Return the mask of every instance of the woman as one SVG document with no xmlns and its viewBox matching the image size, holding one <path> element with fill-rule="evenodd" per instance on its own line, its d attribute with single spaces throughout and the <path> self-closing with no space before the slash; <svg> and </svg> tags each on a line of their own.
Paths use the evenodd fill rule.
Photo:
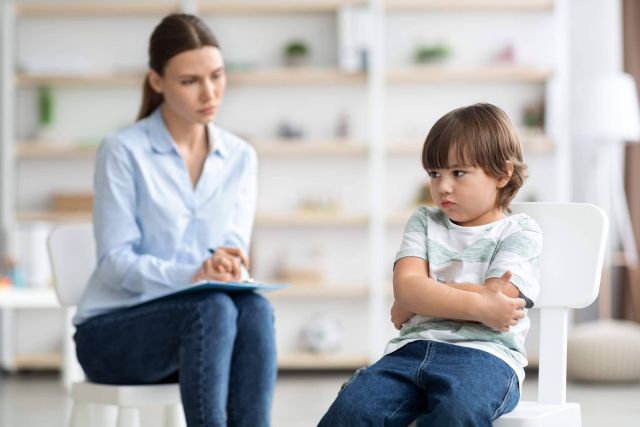
<svg viewBox="0 0 640 427">
<path fill-rule="evenodd" d="M 255 152 L 246 142 L 213 124 L 226 84 L 223 58 L 216 39 L 204 23 L 194 15 L 172 14 L 163 19 L 151 35 L 149 51 L 150 60 L 139 121 L 103 140 L 96 159 L 94 225 L 99 260 L 75 316 L 77 357 L 88 378 L 95 382 L 113 384 L 148 384 L 178 380 L 188 426 L 268 426 L 276 370 L 272 307 L 264 297 L 251 292 L 230 294 L 214 291 L 180 292 L 199 280 L 239 280 L 247 260 L 246 256 L 255 212 L 257 160 Z"/>
</svg>

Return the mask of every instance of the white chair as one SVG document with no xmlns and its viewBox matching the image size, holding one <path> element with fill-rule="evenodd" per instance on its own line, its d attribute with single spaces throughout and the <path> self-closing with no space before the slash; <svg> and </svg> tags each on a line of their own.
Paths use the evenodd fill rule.
<svg viewBox="0 0 640 427">
<path fill-rule="evenodd" d="M 535 307 L 540 310 L 540 338 L 538 392 L 537 401 L 521 401 L 515 409 L 494 422 L 494 427 L 547 427 L 552 426 L 581 427 L 581 413 L 579 403 L 566 403 L 567 344 L 568 310 L 586 307 L 594 301 L 598 293 L 608 229 L 608 219 L 602 210 L 594 205 L 559 203 L 522 203 L 513 205 L 513 213 L 524 212 L 536 220 L 543 230 L 544 246 L 541 262 L 541 291 Z"/>
<path fill-rule="evenodd" d="M 157 406 L 164 407 L 164 425 L 168 427 L 180 427 L 185 425 L 178 384 L 146 385 L 126 385 L 120 386 L 97 384 L 86 381 L 72 382 L 79 367 L 76 360 L 72 334 L 71 318 L 95 265 L 95 246 L 91 223 L 63 225 L 52 230 L 47 241 L 57 297 L 61 305 L 66 308 L 65 337 L 63 362 L 63 381 L 70 386 L 70 392 L 73 403 L 70 423 L 70 427 L 83 427 L 99 425 L 105 425 L 105 421 L 111 419 L 109 411 L 99 409 L 96 405 L 107 405 L 117 407 L 117 427 L 140 427 L 140 409 L 144 407 Z"/>
</svg>

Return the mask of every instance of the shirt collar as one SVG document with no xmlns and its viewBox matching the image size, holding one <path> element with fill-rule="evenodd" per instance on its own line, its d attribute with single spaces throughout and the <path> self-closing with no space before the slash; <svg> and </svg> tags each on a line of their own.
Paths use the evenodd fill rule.
<svg viewBox="0 0 640 427">
<path fill-rule="evenodd" d="M 177 147 L 164 122 L 162 115 L 162 105 L 159 105 L 149 117 L 148 124 L 151 145 L 154 151 L 158 153 L 168 153 L 173 151 L 177 151 Z M 229 149 L 220 129 L 211 122 L 207 125 L 208 129 L 209 144 L 210 150 L 209 154 L 214 153 L 223 158 L 227 157 Z"/>
</svg>

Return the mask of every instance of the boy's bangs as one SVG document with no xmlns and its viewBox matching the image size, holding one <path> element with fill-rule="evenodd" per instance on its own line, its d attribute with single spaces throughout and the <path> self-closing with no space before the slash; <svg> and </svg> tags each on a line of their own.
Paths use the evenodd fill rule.
<svg viewBox="0 0 640 427">
<path fill-rule="evenodd" d="M 446 169 L 450 167 L 449 162 L 449 152 L 452 147 L 455 151 L 457 160 L 457 166 L 468 167 L 478 166 L 477 151 L 474 146 L 474 141 L 473 136 L 461 129 L 456 129 L 452 127 L 452 129 L 445 129 L 439 137 L 435 138 L 429 143 L 425 145 L 425 151 L 423 155 L 424 164 L 427 170 L 438 169 Z"/>
</svg>

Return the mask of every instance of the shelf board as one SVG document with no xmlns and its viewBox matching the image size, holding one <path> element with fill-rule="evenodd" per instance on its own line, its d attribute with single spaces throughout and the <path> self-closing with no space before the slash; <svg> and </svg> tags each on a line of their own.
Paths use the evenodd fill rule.
<svg viewBox="0 0 640 427">
<path fill-rule="evenodd" d="M 165 15 L 174 12 L 180 12 L 180 7 L 178 2 L 152 2 L 150 1 L 138 3 L 134 2 L 120 3 L 111 3 L 106 1 L 89 3 L 79 2 L 52 2 L 20 3 L 15 6 L 16 15 L 25 16 L 101 16 L 124 15 Z"/>
<path fill-rule="evenodd" d="M 79 145 L 65 144 L 42 141 L 22 141 L 16 145 L 16 155 L 18 159 L 37 159 L 41 158 L 48 159 L 90 158 L 94 158 L 98 147 L 94 145 Z"/>
<path fill-rule="evenodd" d="M 230 1 L 200 1 L 198 9 L 199 14 L 218 13 L 304 13 L 327 12 L 336 12 L 341 6 L 350 5 L 364 5 L 368 2 L 365 0 L 306 0 L 302 1 L 296 0 L 282 0 L 262 1 L 246 0 Z"/>
<path fill-rule="evenodd" d="M 251 141 L 253 146 L 259 155 L 270 156 L 363 156 L 368 153 L 368 147 L 363 143 L 345 139 L 329 140 L 311 140 L 298 139 L 294 140 L 274 140 L 270 141 L 264 140 L 257 140 Z"/>
<path fill-rule="evenodd" d="M 333 369 L 355 369 L 369 365 L 370 361 L 369 357 L 362 355 L 326 354 L 304 353 L 291 353 L 278 356 L 278 366 L 280 369 L 293 370 L 310 370 Z"/>
<path fill-rule="evenodd" d="M 362 285 L 344 285 L 340 286 L 336 285 L 298 286 L 295 285 L 290 288 L 267 294 L 270 297 L 277 299 L 298 299 L 314 298 L 337 299 L 350 299 L 367 298 L 368 294 L 368 290 L 366 286 Z M 278 280 L 274 280 L 276 283 Z"/>
<path fill-rule="evenodd" d="M 227 74 L 230 85 L 287 85 L 298 84 L 303 85 L 344 84 L 365 83 L 367 79 L 366 73 L 362 72 L 349 72 L 343 71 L 337 68 L 307 67 L 291 68 L 258 69 L 230 71 Z"/>
<path fill-rule="evenodd" d="M 545 83 L 553 74 L 550 69 L 532 68 L 532 67 L 508 65 L 495 65 L 470 68 L 461 68 L 438 66 L 415 66 L 406 68 L 392 69 L 387 72 L 387 78 L 389 83 L 403 84 L 424 83 L 467 82 L 474 83 L 504 83 L 508 82 L 529 83 Z"/>
<path fill-rule="evenodd" d="M 484 11 L 488 12 L 495 11 L 551 11 L 555 4 L 555 0 L 387 0 L 384 8 L 388 11 L 393 11 L 412 12 L 417 11 L 434 12 L 441 11 L 445 12 Z"/>
<path fill-rule="evenodd" d="M 56 308 L 60 307 L 56 297 L 55 292 L 52 287 L 40 288 L 26 288 L 5 287 L 0 289 L 0 308 Z"/>
<path fill-rule="evenodd" d="M 85 222 L 89 222 L 92 220 L 92 216 L 91 212 L 75 211 L 71 212 L 43 211 L 21 211 L 16 214 L 17 221 L 22 222 L 41 222 L 62 223 Z"/>
<path fill-rule="evenodd" d="M 551 139 L 540 129 L 526 129 L 520 128 L 518 134 L 525 154 L 540 154 L 551 153 L 554 149 L 554 145 Z M 415 156 L 417 160 L 421 153 L 424 137 L 416 137 L 416 138 L 400 140 L 389 143 L 386 148 L 387 154 L 394 156 Z"/>
<path fill-rule="evenodd" d="M 281 68 L 228 71 L 227 76 L 230 85 L 312 85 L 365 83 L 367 78 L 366 73 L 362 72 L 346 72 L 336 68 L 323 68 L 301 67 L 299 68 Z M 18 73 L 16 77 L 16 84 L 23 87 L 46 86 L 124 86 L 141 85 L 146 71 L 139 71 L 123 72 L 119 71 L 110 73 L 95 73 L 91 72 L 66 74 L 52 74 Z"/>
<path fill-rule="evenodd" d="M 63 86 L 67 87 L 86 86 L 125 86 L 142 85 L 144 77 L 144 72 L 132 72 L 128 73 L 122 72 L 107 73 L 103 74 L 88 72 L 87 73 L 63 74 L 41 74 L 19 73 L 16 76 L 16 84 L 23 87 L 44 86 Z"/>
<path fill-rule="evenodd" d="M 300 156 L 365 156 L 368 152 L 368 148 L 364 143 L 343 139 L 330 140 L 252 140 L 252 145 L 260 156 L 289 156 L 293 157 Z M 58 142 L 36 141 L 22 141 L 16 145 L 16 154 L 19 159 L 37 159 L 41 158 L 52 159 L 87 158 L 94 158 L 98 146 L 89 144 L 79 145 Z"/>
<path fill-rule="evenodd" d="M 368 215 L 364 214 L 325 213 L 289 213 L 275 214 L 257 213 L 255 224 L 257 228 L 294 227 L 361 227 L 368 225 Z"/>
</svg>

